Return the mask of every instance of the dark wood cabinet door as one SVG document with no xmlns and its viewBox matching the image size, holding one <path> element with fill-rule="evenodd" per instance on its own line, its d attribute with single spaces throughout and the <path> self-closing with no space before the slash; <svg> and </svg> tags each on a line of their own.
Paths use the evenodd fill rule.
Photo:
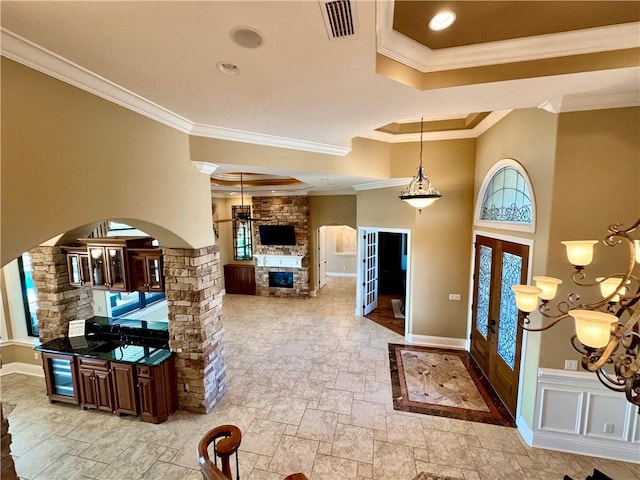
<svg viewBox="0 0 640 480">
<path fill-rule="evenodd" d="M 91 369 L 79 368 L 79 384 L 82 408 L 98 408 L 98 400 L 93 377 L 95 372 Z"/>
<path fill-rule="evenodd" d="M 149 419 L 155 418 L 157 414 L 155 399 L 154 379 L 150 377 L 138 377 L 138 391 L 140 402 L 140 409 L 141 419 L 145 421 L 150 421 Z"/>
<path fill-rule="evenodd" d="M 228 264 L 224 266 L 225 291 L 229 294 L 236 294 L 255 295 L 256 288 L 255 277 L 255 265 L 235 264 Z"/>
<path fill-rule="evenodd" d="M 125 414 L 138 415 L 139 411 L 136 392 L 135 381 L 135 372 L 134 365 L 117 363 L 111 363 L 111 374 L 113 382 L 114 394 L 114 409 L 117 414 Z"/>
<path fill-rule="evenodd" d="M 107 370 L 96 370 L 94 373 L 94 381 L 96 390 L 97 406 L 98 409 L 112 412 L 114 411 L 113 400 L 113 395 L 111 379 L 111 373 Z"/>
<path fill-rule="evenodd" d="M 162 268 L 162 252 L 156 249 L 137 249 L 129 251 L 129 259 L 131 274 L 131 289 L 134 291 L 141 291 L 160 292 L 164 291 L 164 286 Z"/>
</svg>

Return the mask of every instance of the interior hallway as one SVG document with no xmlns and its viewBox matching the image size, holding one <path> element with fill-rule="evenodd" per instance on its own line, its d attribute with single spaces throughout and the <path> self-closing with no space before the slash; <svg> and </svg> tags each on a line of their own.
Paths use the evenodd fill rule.
<svg viewBox="0 0 640 480">
<path fill-rule="evenodd" d="M 208 416 L 180 412 L 163 425 L 151 425 L 129 417 L 94 411 L 83 411 L 77 406 L 47 402 L 43 378 L 12 374 L 1 378 L 1 399 L 16 406 L 9 414 L 12 448 L 19 476 L 28 480 L 127 479 L 200 480 L 195 454 L 197 442 L 208 429 L 227 422 L 241 427 L 243 437 L 239 455 L 242 480 L 281 480 L 285 475 L 302 470 L 312 480 L 410 480 L 420 471 L 431 472 L 466 480 L 559 480 L 566 474 L 581 480 L 596 467 L 618 480 L 640 480 L 640 465 L 530 448 L 513 428 L 394 411 L 392 407 L 387 342 L 403 343 L 403 337 L 355 314 L 355 278 L 332 277 L 316 299 L 281 299 L 227 294 L 222 303 L 229 392 Z"/>
</svg>

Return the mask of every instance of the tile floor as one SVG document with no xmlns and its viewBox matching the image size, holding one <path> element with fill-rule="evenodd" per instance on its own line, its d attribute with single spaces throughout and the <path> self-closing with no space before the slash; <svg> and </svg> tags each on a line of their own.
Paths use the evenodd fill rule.
<svg viewBox="0 0 640 480">
<path fill-rule="evenodd" d="M 565 473 L 581 480 L 597 466 L 617 480 L 640 480 L 640 465 L 605 460 L 527 447 L 514 428 L 393 411 L 386 343 L 402 343 L 402 337 L 366 319 L 354 316 L 354 279 L 332 278 L 318 298 L 295 300 L 228 295 L 223 302 L 229 389 L 223 400 L 208 416 L 179 412 L 166 424 L 150 425 L 130 417 L 122 417 L 63 404 L 48 404 L 42 378 L 14 374 L 1 377 L 1 398 L 16 405 L 9 418 L 18 475 L 26 480 L 128 479 L 199 480 L 195 454 L 197 442 L 209 428 L 228 422 L 241 427 L 243 438 L 239 453 L 242 480 L 280 480 L 287 474 L 302 471 L 312 480 L 411 480 L 420 470 L 467 480 L 561 480 Z"/>
</svg>

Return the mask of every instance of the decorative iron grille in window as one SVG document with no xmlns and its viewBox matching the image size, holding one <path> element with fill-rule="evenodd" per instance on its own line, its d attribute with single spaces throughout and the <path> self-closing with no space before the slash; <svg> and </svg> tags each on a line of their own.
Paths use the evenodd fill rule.
<svg viewBox="0 0 640 480">
<path fill-rule="evenodd" d="M 535 231 L 535 204 L 531 184 L 523 167 L 513 159 L 503 159 L 496 164 L 487 175 L 480 190 L 478 199 L 482 199 L 476 209 L 476 224 L 525 231 Z"/>
<path fill-rule="evenodd" d="M 250 206 L 237 206 L 232 206 L 233 230 L 233 237 L 234 259 L 237 260 L 252 260 L 252 249 L 251 214 L 251 210 Z"/>
</svg>

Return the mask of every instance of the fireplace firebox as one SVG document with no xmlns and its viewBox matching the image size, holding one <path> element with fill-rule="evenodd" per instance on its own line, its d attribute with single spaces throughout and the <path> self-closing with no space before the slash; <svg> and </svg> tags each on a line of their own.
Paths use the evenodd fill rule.
<svg viewBox="0 0 640 480">
<path fill-rule="evenodd" d="M 269 287 L 282 288 L 293 288 L 293 272 L 269 272 Z"/>
</svg>

